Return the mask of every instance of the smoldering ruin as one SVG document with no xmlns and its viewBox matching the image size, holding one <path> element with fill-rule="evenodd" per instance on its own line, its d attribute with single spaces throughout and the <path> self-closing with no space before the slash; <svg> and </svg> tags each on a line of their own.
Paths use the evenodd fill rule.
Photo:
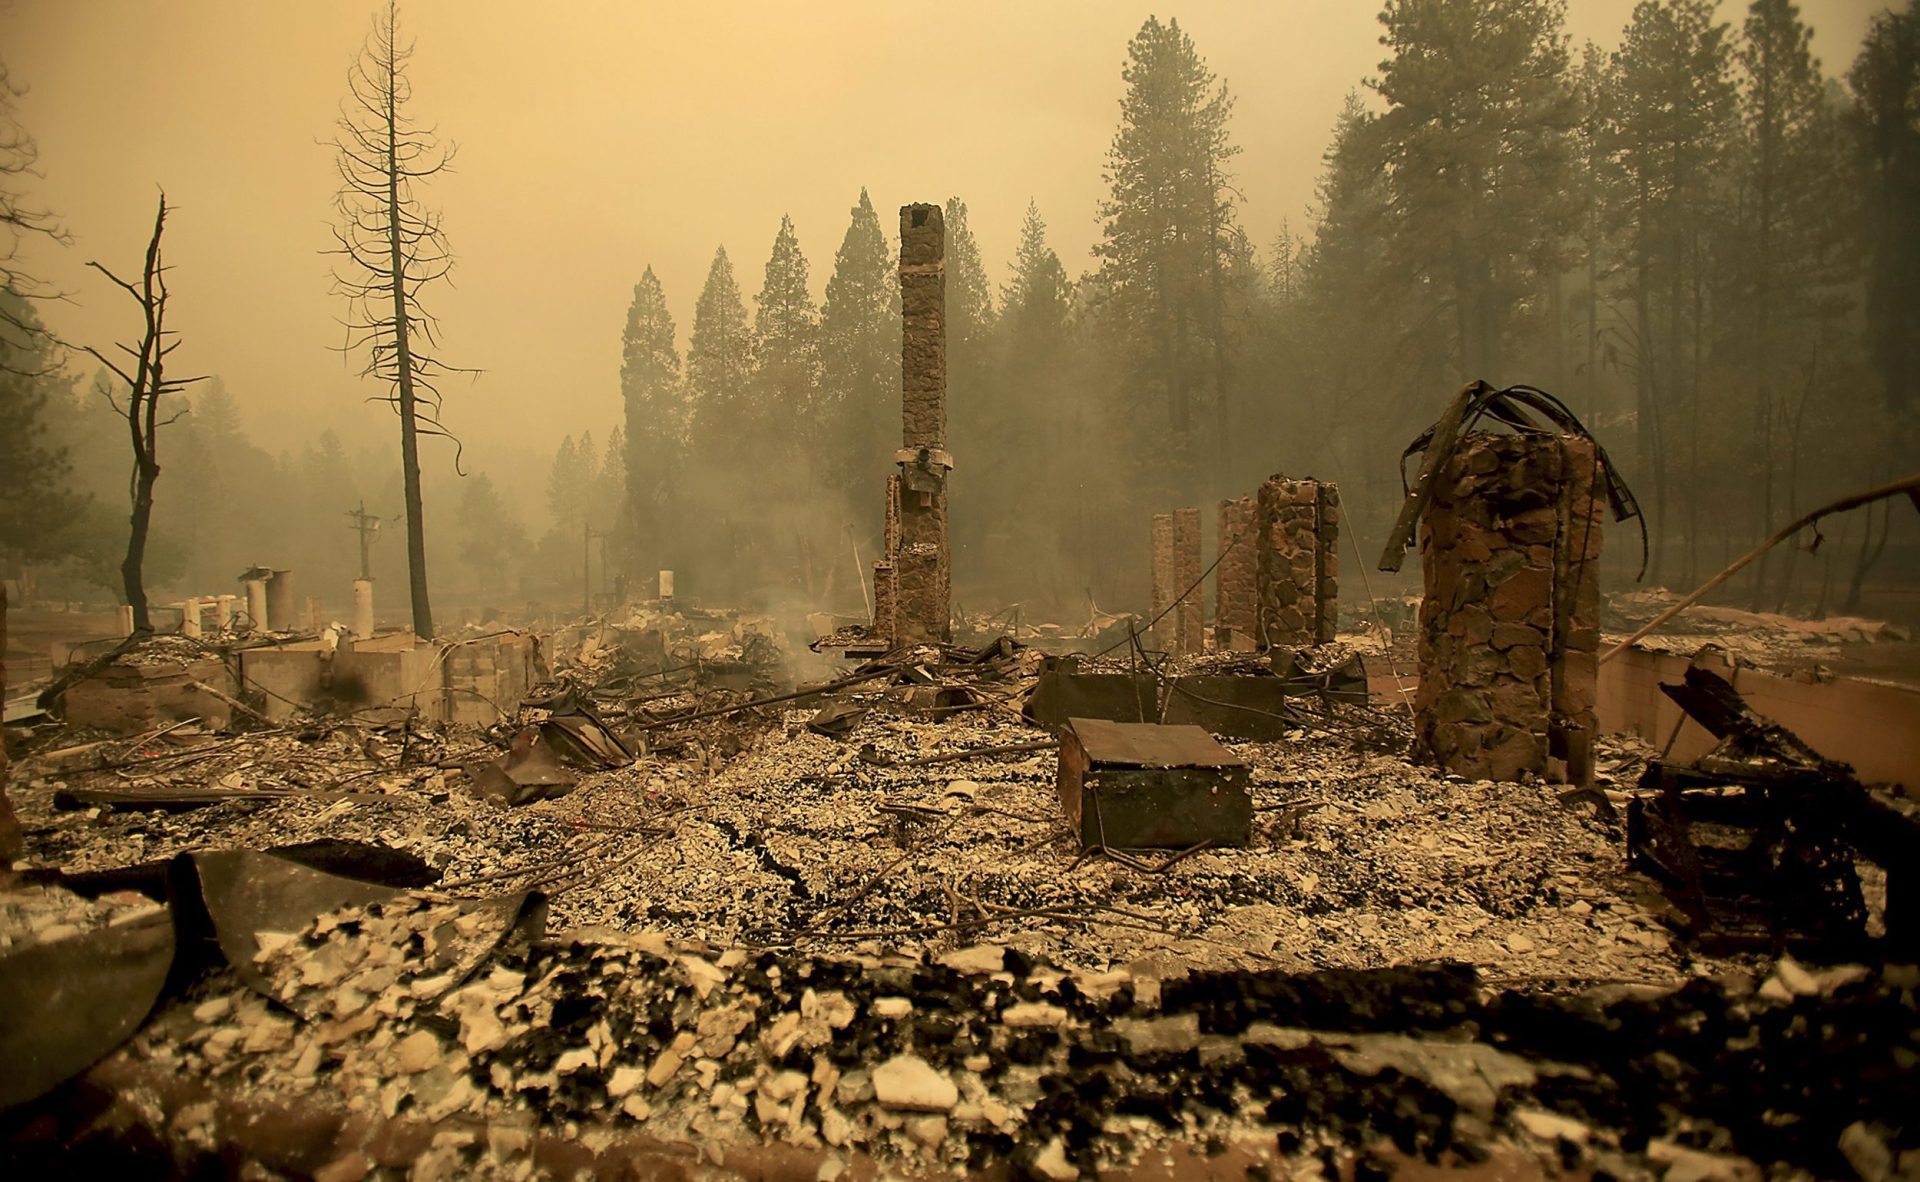
<svg viewBox="0 0 1920 1182">
<path fill-rule="evenodd" d="M 455 257 L 421 192 L 441 183 L 448 152 L 410 116 L 413 41 L 384 3 L 352 73 L 340 132 L 334 291 L 374 414 L 398 417 L 399 467 L 370 501 L 338 463 L 313 461 L 326 541 L 291 507 L 234 524 L 303 468 L 272 460 L 245 484 L 206 482 L 247 451 L 231 399 L 188 373 L 177 207 L 159 197 L 140 268 L 94 267 L 141 316 L 118 351 L 76 339 L 28 251 L 8 255 L 1 409 L 14 431 L 0 541 L 5 740 L 0 776 L 0 1146 L 10 1175 L 283 1179 L 1568 1177 L 1694 1180 L 1920 1177 L 1920 655 L 1908 341 L 1920 303 L 1902 283 L 1920 120 L 1880 100 L 1914 78 L 1912 7 L 1873 17 L 1851 73 L 1824 81 L 1794 4 L 1646 0 L 1611 53 L 1570 54 L 1563 4 L 1387 3 L 1374 109 L 1351 96 L 1325 160 L 1313 233 L 1255 258 L 1225 166 L 1252 129 L 1178 23 L 1149 18 L 1132 40 L 1092 272 L 1070 281 L 1033 207 L 997 313 L 965 203 L 906 200 L 889 236 L 864 190 L 821 306 L 786 218 L 750 325 L 724 249 L 712 261 L 685 354 L 651 266 L 627 317 L 619 443 L 567 435 L 546 486 L 553 527 L 532 541 L 509 465 L 476 470 L 441 533 L 442 437 L 473 430 L 430 296 Z M 63 158 L 32 137 L 26 92 L 12 85 L 8 218 L 19 245 L 71 247 L 33 183 Z M 1691 45 L 1699 127 L 1647 154 L 1659 46 Z M 109 455 L 58 419 L 84 358 L 119 450 Z M 1528 167 L 1426 189 L 1419 164 L 1499 144 Z M 1726 191 L 1655 172 L 1716 135 Z M 109 530 L 74 474 L 101 464 L 130 512 Z M 1517 55 L 1499 80 L 1430 72 L 1469 53 Z M 1850 223 L 1833 208 L 1835 176 L 1879 202 Z M 509 430 L 533 435 L 574 413 L 556 395 Z M 436 536 L 455 534 L 474 583 L 445 578 Z M 1418 121 L 1422 101 L 1463 115 L 1442 134 Z"/>
</svg>

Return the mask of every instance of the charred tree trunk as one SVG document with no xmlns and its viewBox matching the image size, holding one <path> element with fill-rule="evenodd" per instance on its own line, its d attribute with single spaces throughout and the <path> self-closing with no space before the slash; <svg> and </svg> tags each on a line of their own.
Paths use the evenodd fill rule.
<svg viewBox="0 0 1920 1182">
<path fill-rule="evenodd" d="M 448 166 L 453 149 L 438 147 L 431 133 L 412 124 L 405 110 L 411 94 L 405 68 L 412 49 L 399 38 L 397 5 L 391 0 L 377 16 L 364 51 L 352 68 L 335 146 L 342 185 L 336 197 L 335 254 L 346 261 L 335 273 L 336 291 L 348 298 L 353 313 L 347 320 L 347 351 L 364 349 L 367 359 L 361 375 L 388 385 L 382 399 L 392 405 L 401 423 L 401 463 L 406 520 L 410 604 L 414 633 L 427 639 L 434 635 L 428 584 L 420 452 L 421 435 L 451 436 L 442 422 L 437 376 L 458 371 L 435 358 L 436 322 L 420 301 L 422 289 L 447 275 L 453 262 L 438 216 L 421 205 L 415 187 Z"/>
<path fill-rule="evenodd" d="M 186 412 L 178 411 L 163 420 L 159 417 L 161 399 L 200 379 L 170 380 L 165 375 L 165 361 L 178 345 L 164 325 L 168 298 L 161 240 L 169 207 L 162 193 L 138 284 L 123 280 L 96 261 L 88 264 L 130 295 L 140 307 L 143 324 L 138 347 L 121 344 L 118 349 L 135 359 L 131 373 L 89 345 L 86 350 L 127 384 L 126 402 L 121 404 L 107 391 L 108 402 L 126 419 L 132 456 L 129 532 L 126 552 L 120 567 L 124 594 L 132 611 L 135 634 L 153 631 L 144 581 L 144 560 L 151 525 L 155 485 L 161 470 L 157 455 L 158 430 Z"/>
<path fill-rule="evenodd" d="M 390 259 L 393 337 L 396 360 L 398 408 L 401 426 L 402 472 L 407 532 L 410 602 L 415 634 L 428 639 L 434 635 L 427 581 L 423 502 L 418 451 L 417 407 L 408 305 L 406 257 L 401 222 L 400 167 L 397 120 L 397 55 L 387 54 L 386 127 L 387 234 Z"/>
</svg>

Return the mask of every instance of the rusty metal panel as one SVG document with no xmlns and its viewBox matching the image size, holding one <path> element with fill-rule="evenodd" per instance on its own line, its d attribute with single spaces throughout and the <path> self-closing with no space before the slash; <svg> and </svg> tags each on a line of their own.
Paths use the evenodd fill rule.
<svg viewBox="0 0 1920 1182">
<path fill-rule="evenodd" d="M 1055 729 L 1072 718 L 1088 718 L 1141 723 L 1157 720 L 1159 709 L 1158 685 L 1154 678 L 1145 674 L 1078 674 L 1064 667 L 1049 669 L 1041 674 L 1025 708 L 1026 718 L 1038 725 Z"/>
<path fill-rule="evenodd" d="M 1063 730 L 1057 787 L 1070 824 L 1080 836 L 1082 848 L 1189 848 L 1197 845 L 1244 846 L 1250 841 L 1252 812 L 1248 766 L 1199 728 L 1071 718 Z"/>
<path fill-rule="evenodd" d="M 1221 675 L 1180 677 L 1169 683 L 1164 721 L 1169 724 L 1192 724 L 1214 734 L 1256 741 L 1279 741 L 1285 739 L 1288 726 L 1284 707 L 1287 685 L 1280 677 Z"/>
</svg>

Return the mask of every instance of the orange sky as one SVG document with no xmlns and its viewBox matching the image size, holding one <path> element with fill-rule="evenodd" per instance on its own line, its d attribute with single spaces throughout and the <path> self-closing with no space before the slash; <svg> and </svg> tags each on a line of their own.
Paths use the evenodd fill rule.
<svg viewBox="0 0 1920 1182">
<path fill-rule="evenodd" d="M 410 0 L 402 19 L 418 40 L 414 112 L 460 144 L 456 170 L 430 187 L 459 259 L 455 287 L 430 297 L 445 326 L 445 359 L 486 373 L 448 386 L 450 420 L 482 470 L 545 463 L 562 434 L 590 427 L 601 439 L 618 415 L 619 336 L 632 285 L 650 263 L 664 282 L 684 336 L 714 246 L 724 244 L 752 294 L 782 213 L 793 215 L 820 291 L 860 186 L 867 185 L 887 227 L 901 203 L 962 197 L 997 284 L 1029 197 L 1038 201 L 1070 273 L 1089 268 L 1104 152 L 1114 129 L 1126 41 L 1154 6 L 1103 0 L 980 0 L 941 6 L 839 1 L 707 4 L 587 0 L 541 5 L 495 0 Z M 353 441 L 390 426 L 338 353 L 340 301 L 329 294 L 325 249 L 334 175 L 326 139 L 373 4 L 330 0 L 12 0 L 0 9 L 0 45 L 15 78 L 31 87 L 19 111 L 42 148 L 40 195 L 73 229 L 71 249 L 34 248 L 34 268 L 74 294 L 47 317 L 69 339 L 105 344 L 130 332 L 129 312 L 84 261 L 134 270 L 159 184 L 179 208 L 168 233 L 182 371 L 219 373 L 245 404 L 249 431 L 271 448 L 292 447 L 329 424 Z M 1338 103 L 1381 59 L 1374 0 L 1201 0 L 1170 9 L 1239 98 L 1234 124 L 1244 222 L 1264 247 L 1286 217 L 1301 226 Z M 1828 72 L 1843 71 L 1879 2 L 1803 0 Z M 1572 0 L 1570 32 L 1611 45 L 1631 10 L 1631 0 Z"/>
</svg>

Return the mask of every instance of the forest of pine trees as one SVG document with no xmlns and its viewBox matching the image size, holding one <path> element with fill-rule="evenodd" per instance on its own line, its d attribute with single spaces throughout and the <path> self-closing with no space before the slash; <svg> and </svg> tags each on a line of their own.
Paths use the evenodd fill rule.
<svg viewBox="0 0 1920 1182">
<path fill-rule="evenodd" d="M 1077 616 L 1089 605 L 1138 606 L 1149 513 L 1241 493 L 1275 470 L 1340 482 L 1356 561 L 1369 560 L 1402 493 L 1398 453 L 1466 379 L 1533 383 L 1559 395 L 1589 423 L 1629 477 L 1651 517 L 1653 580 L 1691 586 L 1779 523 L 1829 497 L 1910 469 L 1920 389 L 1920 22 L 1911 2 L 1880 14 L 1845 62 L 1821 62 L 1792 0 L 1636 0 L 1613 49 L 1570 43 L 1562 0 L 1383 0 L 1381 64 L 1328 119 L 1313 209 L 1265 244 L 1250 239 L 1233 165 L 1264 130 L 1236 119 L 1231 88 L 1176 20 L 1147 19 L 1127 46 L 1098 209 L 1026 209 L 1017 242 L 976 242 L 960 196 L 945 206 L 955 595 L 962 608 Z M 873 560 L 899 419 L 899 309 L 892 210 L 847 179 L 856 199 L 843 226 L 803 226 L 770 214 L 764 257 L 715 255 L 685 325 L 644 258 L 622 332 L 620 423 L 576 423 L 552 463 L 545 508 L 506 496 L 487 476 L 442 477 L 441 562 L 529 598 L 580 587 L 585 555 L 643 586 L 659 568 L 675 568 L 682 592 L 716 602 L 860 605 L 861 563 Z M 152 558 L 157 583 L 226 582 L 252 555 L 230 540 L 283 515 L 250 491 L 319 481 L 394 513 L 396 476 L 320 438 L 301 456 L 269 456 L 236 437 L 226 392 L 210 386 L 179 430 Z M 7 370 L 7 447 L 37 470 L 67 469 L 28 517 L 60 521 L 65 577 L 84 581 L 91 535 L 113 532 L 119 477 L 84 389 L 29 377 Z M 1879 561 L 1912 572 L 1882 510 L 1836 520 L 1816 556 L 1784 549 L 1735 584 L 1757 606 L 1854 604 Z M 338 501 L 275 491 L 351 554 Z M 1048 226 L 1091 216 L 1099 231 L 1091 258 L 1062 259 Z M 0 543 L 25 553 L 16 506 Z M 33 397 L 73 406 L 71 414 L 35 414 Z"/>
<path fill-rule="evenodd" d="M 1881 15 L 1849 71 L 1830 73 L 1810 54 L 1810 32 L 1790 0 L 1755 0 L 1731 22 L 1708 0 L 1639 0 L 1614 51 L 1569 44 L 1561 0 L 1387 0 L 1380 17 L 1387 58 L 1334 118 L 1309 227 L 1257 251 L 1242 228 L 1231 166 L 1251 128 L 1235 125 L 1231 92 L 1176 20 L 1148 19 L 1128 46 L 1094 259 L 1076 278 L 1049 245 L 1043 211 L 1029 207 L 997 298 L 959 198 L 948 201 L 949 394 L 957 589 L 963 604 L 996 608 L 1024 597 L 1058 611 L 1135 594 L 1146 515 L 1177 503 L 1209 505 L 1278 469 L 1340 481 L 1359 542 L 1370 543 L 1399 498 L 1398 451 L 1468 378 L 1543 385 L 1583 414 L 1633 479 L 1654 520 L 1653 578 L 1690 585 L 1777 523 L 1826 495 L 1891 475 L 1914 436 L 1920 141 L 1913 10 Z M 862 190 L 816 312 L 793 223 L 782 219 L 751 321 L 722 252 L 699 298 L 683 384 L 661 363 L 644 397 L 628 384 L 629 438 L 687 430 L 681 447 L 654 452 L 655 477 L 632 466 L 631 555 L 637 567 L 690 565 L 692 584 L 734 597 L 785 587 L 852 600 L 853 544 L 872 554 L 898 401 L 897 296 L 884 222 Z M 1886 518 L 1848 524 L 1815 566 L 1790 552 L 1755 570 L 1745 591 L 1757 602 L 1850 598 L 1883 544 Z M 669 322 L 650 271 L 629 315 L 629 359 L 636 325 Z"/>
</svg>

